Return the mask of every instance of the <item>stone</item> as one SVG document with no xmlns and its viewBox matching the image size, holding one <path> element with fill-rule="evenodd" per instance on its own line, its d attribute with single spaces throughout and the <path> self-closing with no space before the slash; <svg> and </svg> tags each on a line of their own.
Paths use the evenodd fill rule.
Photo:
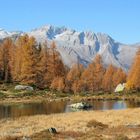
<svg viewBox="0 0 140 140">
<path fill-rule="evenodd" d="M 48 131 L 52 134 L 56 134 L 57 133 L 56 129 L 51 127 L 51 128 L 48 129 Z"/>
<path fill-rule="evenodd" d="M 31 140 L 31 138 L 26 136 L 25 136 L 21 139 L 24 140 Z"/>
<path fill-rule="evenodd" d="M 22 90 L 33 91 L 34 90 L 33 87 L 29 86 L 21 85 L 17 85 L 16 87 L 15 85 L 15 90 Z"/>
<path fill-rule="evenodd" d="M 71 108 L 81 109 L 85 109 L 93 107 L 89 104 L 84 102 L 79 102 L 81 103 L 77 103 L 69 105 Z"/>
</svg>

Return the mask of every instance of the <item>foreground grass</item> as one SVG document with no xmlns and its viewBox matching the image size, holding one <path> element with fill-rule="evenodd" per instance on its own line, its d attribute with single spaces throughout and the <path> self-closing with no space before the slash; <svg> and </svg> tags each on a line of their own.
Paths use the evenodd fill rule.
<svg viewBox="0 0 140 140">
<path fill-rule="evenodd" d="M 9 140 L 13 138 L 19 138 L 19 139 L 24 136 L 27 136 L 31 138 L 31 140 L 45 140 L 49 139 L 60 140 L 72 138 L 78 140 L 92 140 L 96 139 L 99 140 L 101 139 L 106 140 L 110 139 L 111 140 L 125 140 L 130 139 L 135 140 L 139 138 L 140 138 L 140 109 L 135 109 L 120 110 L 114 111 L 113 110 L 107 111 L 84 111 L 72 113 L 59 114 L 51 115 L 40 115 L 27 117 L 23 117 L 15 119 L 11 119 L 7 120 L 6 119 L 0 120 L 0 137 L 1 139 L 5 139 L 9 138 Z M 46 130 L 51 127 L 55 127 L 57 129 L 58 133 L 59 134 L 53 135 L 52 135 Z"/>
</svg>

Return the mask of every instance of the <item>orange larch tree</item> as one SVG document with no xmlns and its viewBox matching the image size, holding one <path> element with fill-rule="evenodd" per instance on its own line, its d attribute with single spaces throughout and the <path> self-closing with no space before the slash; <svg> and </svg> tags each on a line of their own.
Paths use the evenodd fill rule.
<svg viewBox="0 0 140 140">
<path fill-rule="evenodd" d="M 97 55 L 94 60 L 95 70 L 94 71 L 95 81 L 94 79 L 95 87 L 95 91 L 98 91 L 102 89 L 102 84 L 103 76 L 105 72 L 105 68 L 103 66 L 102 59 L 100 55 Z"/>
<path fill-rule="evenodd" d="M 48 74 L 48 68 L 49 54 L 48 49 L 47 42 L 43 42 L 45 43 L 39 45 L 39 51 L 38 49 L 39 53 L 38 56 L 37 71 L 37 86 L 40 88 L 47 88 L 48 86 L 48 82 L 46 78 Z"/>
<path fill-rule="evenodd" d="M 91 64 L 88 65 L 88 66 L 83 73 L 81 77 L 81 79 L 84 84 L 84 89 L 92 92 L 95 91 L 101 90 L 102 88 L 102 81 L 105 70 L 103 66 L 101 56 L 99 55 L 97 55 Z"/>
<path fill-rule="evenodd" d="M 126 74 L 122 69 L 123 68 L 118 68 L 116 72 L 114 73 L 113 78 L 113 84 L 115 88 L 118 84 L 119 84 L 122 83 L 120 84 L 126 83 L 126 79 L 127 75 Z"/>
<path fill-rule="evenodd" d="M 128 75 L 127 84 L 127 88 L 130 89 L 135 89 L 140 90 L 140 49 L 139 49 L 134 60 L 134 63 L 133 63 L 129 73 Z"/>
<path fill-rule="evenodd" d="M 57 77 L 55 78 L 54 78 L 52 82 L 50 87 L 51 89 L 63 92 L 65 91 L 65 81 L 64 77 Z"/>
<path fill-rule="evenodd" d="M 77 89 L 78 83 L 84 70 L 84 69 L 83 65 L 79 64 L 75 64 L 70 70 L 67 75 L 66 79 L 67 83 L 67 86 L 69 86 L 69 89 L 75 92 L 77 91 Z"/>
<path fill-rule="evenodd" d="M 116 69 L 113 65 L 109 65 L 104 75 L 103 79 L 102 86 L 105 91 L 109 91 L 110 92 L 114 90 L 113 77 L 116 71 Z"/>
<path fill-rule="evenodd" d="M 49 47 L 49 51 L 48 66 L 48 74 L 46 76 L 46 80 L 48 80 L 51 85 L 51 81 L 52 82 L 54 78 L 59 77 L 63 77 L 65 74 L 65 67 L 61 58 L 61 57 L 60 53 L 56 50 L 56 46 L 55 42 L 52 42 L 50 49 Z"/>
<path fill-rule="evenodd" d="M 35 38 L 31 37 L 30 37 L 27 35 L 23 36 L 21 38 L 24 43 L 22 45 L 22 59 L 21 74 L 20 76 L 21 82 L 22 83 L 24 84 L 35 85 L 37 80 L 37 71 L 36 71 L 37 69 L 36 68 L 38 60 L 36 59 L 38 58 L 37 55 L 38 54 L 37 51 L 36 43 Z"/>
<path fill-rule="evenodd" d="M 13 69 L 13 65 L 12 65 L 14 62 L 13 58 L 14 50 L 13 52 L 14 46 L 13 41 L 9 38 L 8 38 L 4 40 L 1 46 L 1 51 L 0 49 L 1 57 L 1 65 L 2 75 L 1 75 L 3 80 L 5 81 L 3 82 L 10 82 L 12 81 L 12 77 L 11 72 Z"/>
</svg>

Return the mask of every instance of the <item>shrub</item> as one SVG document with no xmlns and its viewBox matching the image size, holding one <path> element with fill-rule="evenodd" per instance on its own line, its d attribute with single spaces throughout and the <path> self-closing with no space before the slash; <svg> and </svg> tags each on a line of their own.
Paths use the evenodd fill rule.
<svg viewBox="0 0 140 140">
<path fill-rule="evenodd" d="M 2 92 L 0 92 L 0 98 L 3 98 L 7 96 Z"/>
<path fill-rule="evenodd" d="M 108 128 L 108 125 L 102 123 L 95 120 L 91 120 L 87 123 L 87 127 L 99 128 L 103 129 L 104 128 Z"/>
</svg>

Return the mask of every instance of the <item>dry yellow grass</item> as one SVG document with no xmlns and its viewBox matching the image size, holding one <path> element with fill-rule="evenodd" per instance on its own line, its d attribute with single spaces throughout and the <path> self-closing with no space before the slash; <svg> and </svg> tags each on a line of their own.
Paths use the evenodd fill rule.
<svg viewBox="0 0 140 140">
<path fill-rule="evenodd" d="M 40 115 L 27 117 L 23 117 L 16 119 L 0 120 L 0 138 L 2 138 L 6 136 L 29 136 L 39 132 L 45 130 L 50 127 L 54 127 L 56 128 L 58 132 L 66 132 L 71 131 L 76 132 L 80 132 L 84 133 L 89 132 L 91 128 L 87 126 L 88 122 L 92 120 L 95 120 L 104 124 L 108 125 L 108 129 L 111 128 L 122 126 L 131 125 L 140 125 L 140 108 L 136 108 L 138 109 L 131 109 L 121 110 L 113 111 L 115 110 L 105 111 L 85 111 L 70 113 L 59 114 L 51 115 Z M 134 133 L 130 133 L 129 132 L 128 137 L 133 137 Z M 140 132 L 136 135 L 140 137 Z"/>
</svg>

